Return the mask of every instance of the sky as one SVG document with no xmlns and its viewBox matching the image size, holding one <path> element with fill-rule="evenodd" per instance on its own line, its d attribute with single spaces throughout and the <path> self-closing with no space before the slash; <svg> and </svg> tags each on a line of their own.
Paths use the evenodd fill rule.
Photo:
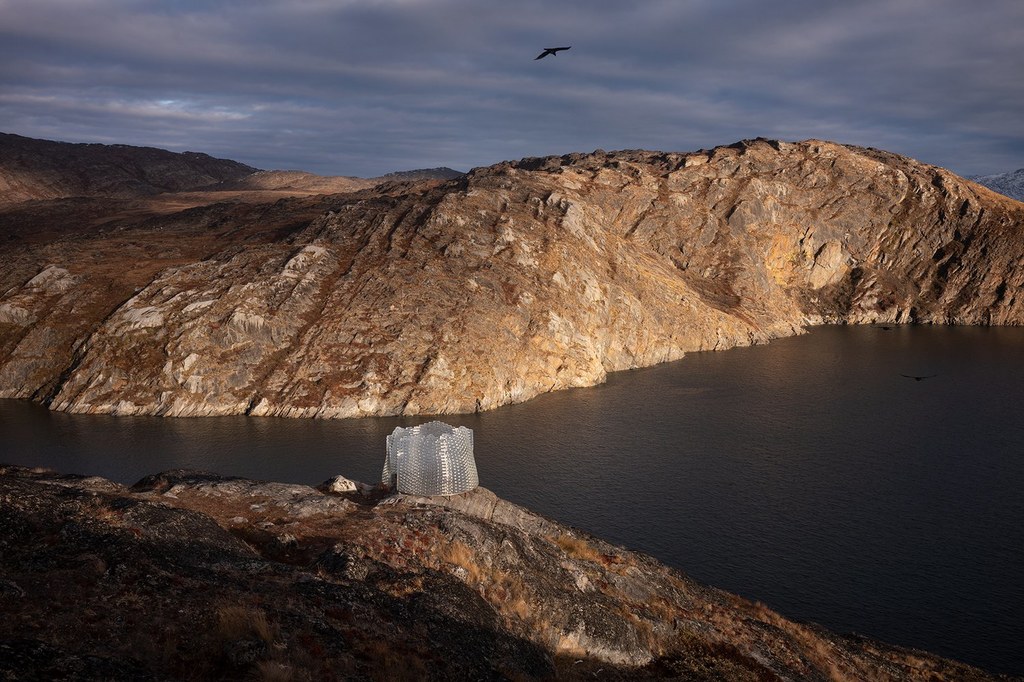
<svg viewBox="0 0 1024 682">
<path fill-rule="evenodd" d="M 635 148 L 686 152 L 759 136 L 790 141 L 817 138 L 890 150 L 967 175 L 1004 172 L 1024 167 L 1024 1 L 1015 0 L 365 0 L 0 0 L 0 132 L 64 141 L 132 144 L 204 152 L 266 169 L 300 169 L 322 174 L 370 177 L 397 170 L 446 166 L 461 170 L 529 156 Z M 573 48 L 538 61 L 533 58 L 550 45 Z"/>
</svg>

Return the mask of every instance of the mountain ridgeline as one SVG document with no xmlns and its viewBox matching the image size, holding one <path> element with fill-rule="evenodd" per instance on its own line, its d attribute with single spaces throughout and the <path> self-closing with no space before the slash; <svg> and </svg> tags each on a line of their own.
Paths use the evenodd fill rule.
<svg viewBox="0 0 1024 682">
<path fill-rule="evenodd" d="M 688 352 L 760 343 L 822 323 L 1020 324 L 1024 319 L 1024 205 L 946 171 L 886 152 L 812 140 L 789 144 L 761 139 L 690 153 L 628 151 L 533 158 L 481 168 L 454 179 L 385 184 L 347 193 L 244 205 L 217 203 L 149 217 L 120 217 L 39 240 L 0 218 L 9 254 L 0 283 L 0 396 L 36 399 L 58 410 L 120 414 L 199 415 L 236 414 L 324 417 L 470 412 L 522 401 L 548 391 L 600 383 L 609 372 L 679 359 Z"/>
<path fill-rule="evenodd" d="M 191 190 L 245 177 L 258 170 L 247 165 L 194 152 L 176 153 L 160 149 L 123 145 L 79 144 L 32 139 L 12 134 L 0 133 L 0 207 L 27 200 L 39 200 L 88 196 L 127 197 Z"/>
</svg>

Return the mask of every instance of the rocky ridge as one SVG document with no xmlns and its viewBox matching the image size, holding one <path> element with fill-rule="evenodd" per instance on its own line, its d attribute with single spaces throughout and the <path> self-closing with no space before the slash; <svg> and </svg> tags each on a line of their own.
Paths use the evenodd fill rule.
<svg viewBox="0 0 1024 682">
<path fill-rule="evenodd" d="M 436 167 L 393 172 L 380 176 L 376 179 L 383 182 L 405 182 L 427 180 L 449 180 L 461 177 L 465 173 L 446 167 Z"/>
<path fill-rule="evenodd" d="M 191 190 L 245 177 L 258 169 L 234 161 L 219 159 L 197 152 L 174 153 L 162 149 L 124 145 L 78 144 L 34 139 L 0 132 L 0 207 L 24 201 L 90 196 L 106 196 L 124 198 Z"/>
<path fill-rule="evenodd" d="M 685 353 L 763 342 L 821 323 L 1020 324 L 1024 316 L 1024 205 L 944 171 L 890 153 L 811 140 L 799 143 L 754 140 L 692 153 L 629 151 L 527 159 L 478 169 L 448 182 L 387 183 L 357 192 L 230 208 L 217 204 L 34 240 L 9 227 L 7 260 L 0 281 L 0 397 L 30 398 L 67 411 L 181 416 L 223 414 L 331 417 L 483 411 L 550 391 L 602 382 L 607 373 L 681 358 Z"/>
<path fill-rule="evenodd" d="M 765 607 L 698 583 L 654 561 L 529 512 L 482 489 L 449 498 L 415 498 L 336 480 L 319 487 L 253 481 L 197 472 L 171 471 L 144 479 L 130 489 L 105 480 L 0 465 L 0 674 L 9 679 L 281 679 L 647 679 L 664 677 L 707 680 L 994 680 L 978 669 L 926 654 L 791 621 Z"/>
</svg>

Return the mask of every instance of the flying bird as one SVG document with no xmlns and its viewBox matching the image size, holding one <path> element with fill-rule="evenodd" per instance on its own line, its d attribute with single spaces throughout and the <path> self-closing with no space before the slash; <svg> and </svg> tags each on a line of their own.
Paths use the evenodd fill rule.
<svg viewBox="0 0 1024 682">
<path fill-rule="evenodd" d="M 567 50 L 571 48 L 571 46 L 565 46 L 567 47 L 562 47 L 544 48 L 543 52 L 534 59 L 537 60 L 541 59 L 549 55 L 556 55 L 557 52 Z"/>
<path fill-rule="evenodd" d="M 908 378 L 914 379 L 916 381 L 921 381 L 925 379 L 932 378 L 936 376 L 935 374 L 931 375 L 921 376 L 901 374 L 901 376 Z"/>
</svg>

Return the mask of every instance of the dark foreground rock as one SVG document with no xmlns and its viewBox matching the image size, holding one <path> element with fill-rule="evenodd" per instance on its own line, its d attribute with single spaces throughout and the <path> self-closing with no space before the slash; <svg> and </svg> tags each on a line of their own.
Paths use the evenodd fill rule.
<svg viewBox="0 0 1024 682">
<path fill-rule="evenodd" d="M 300 485 L 259 482 L 180 470 L 149 477 L 129 489 L 102 479 L 64 476 L 44 471 L 0 466 L 0 679 L 417 679 L 656 678 L 762 680 L 995 680 L 980 670 L 927 654 L 828 632 L 817 626 L 792 622 L 758 604 L 697 583 L 646 556 L 629 552 L 534 514 L 482 490 L 450 498 L 414 498 L 365 488 L 340 495 Z"/>
</svg>

